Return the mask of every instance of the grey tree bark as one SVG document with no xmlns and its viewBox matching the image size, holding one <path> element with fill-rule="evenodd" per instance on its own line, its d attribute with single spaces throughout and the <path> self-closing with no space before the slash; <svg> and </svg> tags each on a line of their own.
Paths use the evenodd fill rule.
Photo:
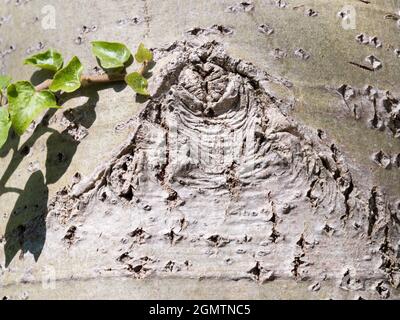
<svg viewBox="0 0 400 320">
<path fill-rule="evenodd" d="M 36 85 L 49 75 L 22 65 L 24 56 L 52 47 L 62 51 L 67 59 L 77 54 L 90 74 L 98 73 L 97 63 L 90 53 L 90 40 L 121 41 L 134 49 L 141 41 L 153 49 L 156 60 L 149 79 L 151 99 L 142 100 L 121 84 L 103 85 L 83 89 L 71 96 L 61 95 L 62 110 L 48 112 L 22 137 L 11 136 L 0 154 L 0 296 L 15 298 L 304 298 L 312 299 L 357 298 L 385 299 L 398 297 L 399 271 L 400 165 L 399 45 L 397 39 L 399 31 L 398 1 L 282 1 L 268 0 L 246 1 L 88 1 L 82 2 L 5 0 L 0 9 L 0 70 L 17 80 L 30 79 Z"/>
</svg>

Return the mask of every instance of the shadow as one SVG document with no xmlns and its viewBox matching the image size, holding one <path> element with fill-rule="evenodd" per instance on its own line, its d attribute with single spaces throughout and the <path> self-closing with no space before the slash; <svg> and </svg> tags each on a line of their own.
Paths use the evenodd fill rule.
<svg viewBox="0 0 400 320">
<path fill-rule="evenodd" d="M 51 119 L 58 109 L 48 109 L 41 121 L 36 127 L 31 135 L 18 149 L 20 138 L 11 130 L 7 142 L 0 151 L 0 157 L 6 157 L 12 149 L 13 154 L 8 166 L 0 179 L 0 196 L 8 192 L 18 193 L 19 197 L 12 211 L 6 227 L 5 238 L 6 242 L 4 246 L 6 268 L 21 249 L 21 256 L 27 252 L 31 252 L 37 262 L 44 246 L 46 238 L 46 226 L 47 206 L 49 194 L 48 185 L 57 182 L 64 174 L 70 165 L 80 143 L 79 139 L 74 139 L 73 135 L 81 128 L 88 130 L 96 120 L 96 106 L 99 100 L 99 91 L 111 88 L 118 92 L 126 87 L 126 83 L 110 83 L 94 85 L 89 88 L 82 88 L 71 94 L 63 94 L 57 97 L 59 102 L 63 103 L 71 99 L 84 96 L 88 97 L 87 102 L 80 106 L 74 108 L 63 110 L 65 116 L 71 123 L 63 132 L 48 127 Z M 23 190 L 5 186 L 10 178 L 30 151 L 32 147 L 39 138 L 46 133 L 52 133 L 47 140 L 46 173 L 46 179 L 40 170 L 31 175 Z M 39 71 L 32 76 L 32 82 L 40 82 L 49 76 Z"/>
<path fill-rule="evenodd" d="M 46 224 L 48 193 L 48 189 L 45 183 L 43 174 L 40 170 L 31 175 L 23 191 L 19 197 L 13 209 L 7 224 L 5 234 L 5 238 L 6 242 L 4 246 L 5 256 L 5 265 L 7 268 L 17 253 L 21 250 L 21 258 L 25 253 L 30 252 L 34 257 L 35 261 L 37 261 L 42 251 L 46 237 Z"/>
<path fill-rule="evenodd" d="M 51 134 L 46 143 L 47 147 L 47 151 L 45 167 L 46 167 L 46 182 L 48 185 L 56 183 L 64 174 L 68 169 L 77 150 L 79 142 L 73 139 L 69 134 L 61 133 L 56 133 Z"/>
<path fill-rule="evenodd" d="M 41 122 L 37 126 L 32 134 L 18 149 L 18 145 L 20 141 L 20 137 L 12 134 L 10 130 L 9 140 L 1 151 L 1 154 L 14 150 L 14 152 L 8 166 L 4 172 L 0 179 L 0 196 L 6 192 L 7 190 L 6 186 L 7 182 L 26 156 L 30 153 L 31 148 L 37 140 L 43 135 L 49 132 L 54 132 L 56 131 L 47 127 L 49 119 L 56 113 L 56 109 L 48 109 Z"/>
<path fill-rule="evenodd" d="M 127 84 L 123 81 L 122 81 L 119 83 L 116 82 L 113 87 L 114 91 L 117 93 L 123 91 L 127 86 Z"/>
<path fill-rule="evenodd" d="M 20 140 L 20 136 L 17 135 L 12 128 L 11 128 L 6 142 L 0 150 L 0 158 L 3 158 L 7 156 L 11 150 L 17 151 L 18 147 Z"/>
<path fill-rule="evenodd" d="M 150 99 L 150 97 L 149 96 L 139 95 L 141 94 L 136 94 L 135 102 L 138 103 L 144 103 Z"/>
<path fill-rule="evenodd" d="M 0 155 L 6 156 L 10 150 L 14 150 L 13 156 L 0 180 L 0 196 L 7 192 L 19 193 L 18 199 L 8 221 L 5 234 L 6 243 L 4 247 L 6 260 L 4 265 L 8 266 L 20 249 L 22 255 L 27 252 L 31 252 L 37 262 L 42 250 L 46 237 L 46 226 L 45 222 L 47 214 L 48 190 L 47 184 L 56 182 L 65 172 L 71 162 L 79 143 L 72 138 L 67 129 L 61 133 L 47 126 L 57 110 L 49 109 L 28 139 L 18 148 L 20 137 L 10 132 L 9 138 Z M 32 174 L 23 190 L 6 187 L 7 182 L 26 156 L 30 153 L 30 149 L 41 136 L 50 132 L 51 134 L 47 142 L 48 150 L 46 164 L 47 173 L 46 182 L 42 172 L 38 171 Z M 90 98 L 85 104 L 74 109 L 65 110 L 66 117 L 77 126 L 81 125 L 90 129 L 96 118 L 95 106 L 98 100 L 98 93 L 82 92 Z"/>
<path fill-rule="evenodd" d="M 25 156 L 29 154 L 31 148 L 37 140 L 44 134 L 49 132 L 52 134 L 47 143 L 48 153 L 46 161 L 47 177 L 49 180 L 48 184 L 53 183 L 59 180 L 68 168 L 76 151 L 79 144 L 69 133 L 70 128 L 68 128 L 61 133 L 48 127 L 50 120 L 58 109 L 49 109 L 35 129 L 31 136 L 25 141 L 19 149 L 17 148 L 21 138 L 10 132 L 8 140 L 0 152 L 0 157 L 5 157 L 11 149 L 15 151 L 7 168 L 0 179 L 0 196 L 11 189 L 5 187 L 9 179 L 21 163 Z M 75 127 L 83 126 L 84 128 L 89 129 L 96 119 L 96 113 L 95 108 L 99 99 L 98 91 L 112 88 L 115 90 L 122 90 L 126 84 L 106 83 L 104 84 L 93 85 L 89 88 L 82 88 L 71 94 L 63 94 L 58 97 L 59 103 L 64 103 L 71 99 L 84 96 L 88 97 L 88 101 L 81 106 L 64 111 L 64 115 L 70 116 L 70 121 L 73 122 Z"/>
<path fill-rule="evenodd" d="M 72 133 L 74 132 L 78 133 L 83 130 L 88 130 L 93 124 L 97 118 L 95 109 L 99 98 L 97 91 L 86 92 L 82 89 L 79 96 L 87 96 L 88 98 L 87 102 L 80 106 L 70 109 L 64 110 L 64 116 L 72 123 L 65 130 L 60 133 L 57 131 L 52 133 L 51 135 L 47 140 L 47 153 L 45 167 L 46 165 L 46 182 L 48 185 L 57 182 L 62 177 L 69 167 L 80 143 L 80 141 L 73 138 Z"/>
<path fill-rule="evenodd" d="M 146 70 L 143 75 L 146 79 L 147 79 L 151 78 L 153 74 L 151 70 L 155 67 L 156 63 L 155 61 L 151 61 L 147 66 Z"/>
<path fill-rule="evenodd" d="M 134 61 L 134 56 L 133 54 L 131 55 L 130 56 L 128 60 L 125 64 L 125 69 L 131 65 Z"/>
<path fill-rule="evenodd" d="M 54 76 L 54 72 L 53 72 L 49 70 L 41 69 L 36 71 L 32 74 L 32 75 L 30 79 L 31 83 L 35 86 L 38 85 L 48 79 L 52 79 Z"/>
</svg>

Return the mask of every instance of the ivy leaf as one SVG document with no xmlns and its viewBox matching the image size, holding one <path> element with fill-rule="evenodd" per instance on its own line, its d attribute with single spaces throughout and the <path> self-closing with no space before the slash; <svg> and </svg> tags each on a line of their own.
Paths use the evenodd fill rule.
<svg viewBox="0 0 400 320">
<path fill-rule="evenodd" d="M 81 84 L 81 75 L 83 71 L 83 67 L 79 59 L 75 55 L 68 64 L 67 66 L 60 70 L 56 73 L 52 82 L 49 88 L 51 91 L 56 92 L 60 90 L 69 93 L 75 91 L 80 88 Z"/>
<path fill-rule="evenodd" d="M 153 58 L 153 55 L 151 51 L 145 47 L 143 43 L 140 43 L 140 44 L 136 53 L 135 56 L 136 61 L 140 63 L 146 62 L 150 62 Z"/>
<path fill-rule="evenodd" d="M 9 85 L 11 81 L 11 77 L 10 77 L 6 75 L 0 75 L 0 92 L 3 88 L 4 89 Z"/>
<path fill-rule="evenodd" d="M 58 70 L 62 67 L 63 63 L 63 59 L 61 54 L 56 51 L 52 49 L 50 49 L 46 51 L 32 56 L 26 59 L 25 58 L 24 64 L 30 64 L 40 68 L 56 72 Z"/>
<path fill-rule="evenodd" d="M 106 69 L 110 69 L 124 67 L 124 64 L 128 61 L 132 54 L 128 48 L 124 44 L 112 42 L 98 41 L 92 41 L 92 51 L 94 55 L 98 58 L 102 67 Z"/>
<path fill-rule="evenodd" d="M 132 73 L 125 76 L 125 82 L 137 93 L 146 96 L 150 95 L 147 89 L 148 85 L 148 83 L 146 79 L 141 75 L 137 72 Z"/>
<path fill-rule="evenodd" d="M 15 131 L 18 135 L 22 135 L 29 126 L 33 120 L 37 118 L 46 108 L 58 108 L 54 94 L 49 91 L 45 91 L 37 92 L 32 84 L 26 81 L 20 81 L 8 86 L 7 91 L 7 95 L 12 125 Z"/>
<path fill-rule="evenodd" d="M 0 148 L 4 145 L 7 140 L 10 127 L 11 127 L 11 121 L 10 119 L 8 110 L 4 107 L 0 107 Z"/>
</svg>

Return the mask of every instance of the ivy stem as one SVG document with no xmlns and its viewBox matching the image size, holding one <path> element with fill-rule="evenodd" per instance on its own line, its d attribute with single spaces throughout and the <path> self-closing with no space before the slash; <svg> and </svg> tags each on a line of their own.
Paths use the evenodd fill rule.
<svg viewBox="0 0 400 320">
<path fill-rule="evenodd" d="M 104 74 L 100 75 L 82 75 L 80 80 L 81 80 L 82 87 L 83 86 L 88 86 L 86 85 L 96 84 L 116 82 L 124 81 L 126 74 Z M 47 90 L 50 86 L 53 80 L 51 79 L 47 79 L 35 87 L 35 90 L 39 92 L 40 91 Z M 148 61 L 144 61 L 141 67 L 138 71 L 138 72 L 142 77 L 146 71 L 148 65 Z"/>
<path fill-rule="evenodd" d="M 116 82 L 123 81 L 126 74 L 104 74 L 100 75 L 94 75 L 96 76 L 90 75 L 85 75 L 81 76 L 81 80 L 82 86 L 93 84 Z"/>
<path fill-rule="evenodd" d="M 81 78 L 81 82 L 82 86 L 85 86 L 93 84 L 107 83 L 123 81 L 125 76 L 125 74 L 103 74 L 101 75 L 82 75 Z M 52 82 L 52 79 L 48 79 L 36 86 L 35 89 L 37 91 L 41 91 L 45 90 L 49 88 Z"/>
<path fill-rule="evenodd" d="M 100 75 L 82 75 L 80 79 L 82 86 L 87 86 L 92 84 L 96 84 L 116 82 L 124 81 L 126 74 L 104 74 Z M 34 87 L 37 92 L 49 89 L 50 86 L 53 80 L 52 79 L 48 79 Z M 144 61 L 141 67 L 138 72 L 142 77 L 146 71 L 148 65 L 148 61 Z M 0 93 L 0 105 L 5 105 L 7 102 Z"/>
<path fill-rule="evenodd" d="M 52 82 L 52 79 L 48 79 L 46 80 L 35 87 L 36 92 L 37 91 L 40 91 L 48 89 Z"/>
<path fill-rule="evenodd" d="M 138 71 L 138 72 L 142 77 L 146 71 L 147 65 L 148 67 L 148 62 L 146 61 L 144 61 L 141 67 Z"/>
</svg>

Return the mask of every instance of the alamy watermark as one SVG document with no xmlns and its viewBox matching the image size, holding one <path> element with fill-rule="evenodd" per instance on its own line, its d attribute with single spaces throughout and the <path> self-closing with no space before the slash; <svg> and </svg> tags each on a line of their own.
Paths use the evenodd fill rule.
<svg viewBox="0 0 400 320">
<path fill-rule="evenodd" d="M 41 25 L 44 30 L 47 30 L 56 29 L 56 10 L 54 6 L 50 5 L 47 5 L 43 7 L 42 6 L 41 13 L 43 15 L 41 21 Z"/>
</svg>

